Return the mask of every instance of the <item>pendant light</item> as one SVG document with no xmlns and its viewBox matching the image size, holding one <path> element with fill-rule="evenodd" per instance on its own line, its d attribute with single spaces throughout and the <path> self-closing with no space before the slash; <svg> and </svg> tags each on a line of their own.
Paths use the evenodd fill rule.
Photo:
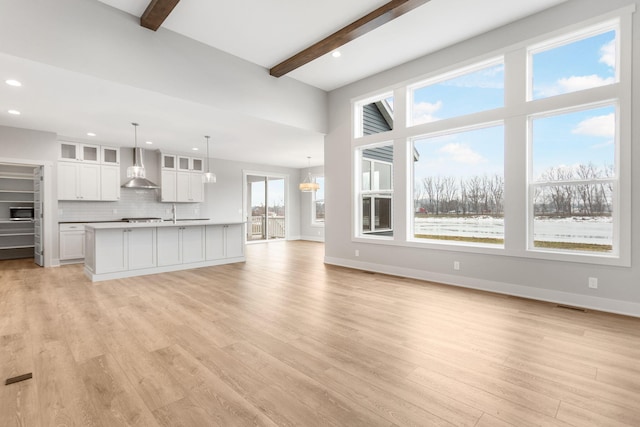
<svg viewBox="0 0 640 427">
<path fill-rule="evenodd" d="M 206 183 L 216 183 L 217 179 L 215 173 L 210 172 L 209 165 L 209 140 L 210 136 L 205 136 L 206 140 L 207 149 L 206 150 L 207 155 L 206 156 L 206 162 L 207 170 L 203 175 L 203 182 Z"/>
<path fill-rule="evenodd" d="M 138 149 L 137 144 L 137 129 L 138 123 L 131 123 L 134 127 L 134 156 L 136 158 L 133 165 L 127 168 L 127 178 L 145 178 L 145 171 L 144 167 L 140 162 L 135 153 Z"/>
<path fill-rule="evenodd" d="M 308 161 L 308 173 L 303 182 L 299 184 L 299 187 L 300 191 L 305 192 L 314 192 L 318 190 L 320 186 L 318 183 L 314 182 L 314 181 L 311 175 L 310 168 L 310 156 L 307 157 Z"/>
<path fill-rule="evenodd" d="M 133 165 L 127 168 L 127 175 L 128 181 L 121 186 L 124 188 L 147 189 L 158 189 L 159 186 L 145 178 L 145 170 L 143 162 L 144 151 L 142 148 L 138 148 L 137 143 L 137 129 L 138 123 L 131 123 L 134 127 L 134 132 L 135 146 L 133 152 Z"/>
</svg>

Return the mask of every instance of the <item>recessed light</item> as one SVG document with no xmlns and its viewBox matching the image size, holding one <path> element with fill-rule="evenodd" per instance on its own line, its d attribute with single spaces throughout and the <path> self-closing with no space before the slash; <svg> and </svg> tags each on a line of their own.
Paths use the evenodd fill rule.
<svg viewBox="0 0 640 427">
<path fill-rule="evenodd" d="M 7 111 L 9 112 L 7 113 L 14 115 L 19 115 L 21 114 L 20 111 L 12 109 Z"/>
<path fill-rule="evenodd" d="M 88 132 L 87 135 L 87 136 L 94 137 L 96 136 L 96 134 L 92 132 Z"/>
<path fill-rule="evenodd" d="M 18 87 L 22 86 L 21 82 L 17 80 L 13 79 L 9 79 L 5 81 L 6 84 L 11 86 Z"/>
<path fill-rule="evenodd" d="M 341 52 L 336 50 L 332 52 L 332 57 L 337 58 L 341 56 Z"/>
<path fill-rule="evenodd" d="M 154 143 L 151 141 L 146 141 L 146 144 L 152 145 Z"/>
<path fill-rule="evenodd" d="M 198 149 L 199 148 L 195 147 L 191 149 L 194 151 L 198 151 Z"/>
</svg>

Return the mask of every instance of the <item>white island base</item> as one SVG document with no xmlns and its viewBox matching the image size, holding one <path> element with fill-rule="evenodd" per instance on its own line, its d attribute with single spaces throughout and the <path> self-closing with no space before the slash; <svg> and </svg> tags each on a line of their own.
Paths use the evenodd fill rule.
<svg viewBox="0 0 640 427">
<path fill-rule="evenodd" d="M 175 223 L 171 222 L 153 223 L 126 223 L 120 222 L 87 224 L 85 231 L 85 273 L 93 282 L 204 267 L 241 262 L 245 262 L 244 247 L 245 223 L 218 223 L 210 221 L 182 221 Z"/>
</svg>

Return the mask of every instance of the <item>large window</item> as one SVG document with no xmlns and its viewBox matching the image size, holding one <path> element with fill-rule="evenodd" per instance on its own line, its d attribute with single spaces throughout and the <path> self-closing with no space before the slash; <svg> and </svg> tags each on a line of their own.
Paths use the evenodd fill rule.
<svg viewBox="0 0 640 427">
<path fill-rule="evenodd" d="M 414 200 L 413 237 L 417 239 L 429 239 L 499 245 L 504 244 L 504 127 L 501 125 L 461 131 L 433 137 L 420 137 L 413 140 L 414 159 L 413 176 Z"/>
<path fill-rule="evenodd" d="M 631 190 L 631 47 L 632 7 L 612 15 L 526 42 L 516 42 L 500 51 L 394 86 L 394 90 L 353 101 L 354 136 L 351 142 L 354 152 L 354 238 L 378 243 L 613 265 L 630 265 Z M 379 132 L 366 132 L 363 119 L 365 109 L 385 101 L 391 106 L 393 123 Z M 407 177 L 394 183 L 393 174 Z"/>
<path fill-rule="evenodd" d="M 393 144 L 386 144 L 377 146 L 366 147 L 358 151 L 358 157 L 360 164 L 360 179 L 359 214 L 360 233 L 372 236 L 393 236 L 392 208 L 393 190 Z"/>
<path fill-rule="evenodd" d="M 617 173 L 615 165 L 616 139 L 616 108 L 612 105 L 602 107 L 531 118 L 532 135 L 531 140 L 532 162 L 529 193 L 533 214 L 532 238 L 533 247 L 560 250 L 607 252 L 613 251 L 613 220 L 616 207 L 614 198 L 617 186 Z"/>
</svg>

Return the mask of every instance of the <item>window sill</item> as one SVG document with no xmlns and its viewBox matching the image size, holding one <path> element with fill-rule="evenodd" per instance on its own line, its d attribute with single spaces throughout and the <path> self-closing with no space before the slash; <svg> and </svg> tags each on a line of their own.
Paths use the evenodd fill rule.
<svg viewBox="0 0 640 427">
<path fill-rule="evenodd" d="M 597 265 L 602 265 L 618 267 L 631 267 L 630 258 L 616 255 L 602 255 L 587 253 L 570 253 L 536 249 L 508 250 L 502 246 L 481 244 L 467 244 L 452 242 L 424 242 L 412 240 L 406 241 L 395 241 L 392 236 L 357 236 L 352 238 L 352 242 L 357 243 L 392 246 L 419 249 L 432 250 L 500 256 L 545 260 L 563 262 L 570 262 Z"/>
</svg>

